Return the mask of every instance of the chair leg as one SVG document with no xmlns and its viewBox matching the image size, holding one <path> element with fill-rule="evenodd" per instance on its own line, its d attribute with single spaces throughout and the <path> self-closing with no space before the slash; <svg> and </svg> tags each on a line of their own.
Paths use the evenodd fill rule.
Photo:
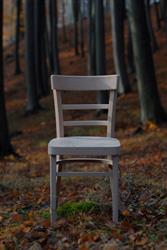
<svg viewBox="0 0 167 250">
<path fill-rule="evenodd" d="M 112 181 L 112 207 L 113 213 L 112 211 L 113 221 L 114 223 L 118 223 L 119 206 L 119 165 L 118 167 L 119 157 L 117 156 L 113 156 L 113 168 L 112 172 L 113 170 Z"/>
<path fill-rule="evenodd" d="M 50 158 L 50 209 L 51 221 L 51 225 L 52 227 L 55 226 L 57 214 L 56 216 L 56 157 L 55 155 L 51 155 Z"/>
<path fill-rule="evenodd" d="M 61 176 L 57 176 L 56 183 L 57 196 L 56 203 L 56 207 L 58 207 L 59 196 L 60 190 L 61 180 Z M 60 163 L 57 167 L 57 172 L 61 172 L 62 170 L 62 164 Z"/>
</svg>

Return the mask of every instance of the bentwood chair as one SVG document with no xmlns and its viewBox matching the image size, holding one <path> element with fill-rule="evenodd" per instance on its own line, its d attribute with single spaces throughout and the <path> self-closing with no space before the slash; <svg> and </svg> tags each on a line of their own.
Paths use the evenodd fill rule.
<svg viewBox="0 0 167 250">
<path fill-rule="evenodd" d="M 118 79 L 118 75 L 94 76 L 74 76 L 52 75 L 51 78 L 51 82 L 54 98 L 57 137 L 51 140 L 48 145 L 48 152 L 50 156 L 50 201 L 51 225 L 54 226 L 57 218 L 56 212 L 58 197 L 60 181 L 61 176 L 106 176 L 110 177 L 112 193 L 112 218 L 114 223 L 118 223 L 119 197 L 119 169 L 118 164 L 120 152 L 120 141 L 114 138 L 115 126 L 115 115 Z M 65 91 L 109 91 L 109 104 L 62 104 L 61 93 L 61 92 Z M 108 111 L 108 117 L 106 120 L 63 121 L 63 110 L 94 110 L 107 109 Z M 109 166 L 106 172 L 62 172 L 62 164 L 65 162 L 70 162 L 72 161 L 99 161 L 104 163 Z M 69 126 L 107 126 L 107 133 L 106 137 L 95 137 L 88 136 L 64 137 L 64 127 Z M 63 155 L 70 156 L 70 155 L 80 157 L 78 158 L 63 159 Z M 99 156 L 103 156 L 103 159 L 95 158 L 85 158 L 85 155 L 90 157 Z"/>
</svg>

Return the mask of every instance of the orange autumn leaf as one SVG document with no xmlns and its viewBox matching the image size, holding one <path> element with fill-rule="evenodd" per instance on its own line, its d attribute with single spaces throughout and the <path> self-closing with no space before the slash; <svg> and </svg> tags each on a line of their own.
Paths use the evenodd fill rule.
<svg viewBox="0 0 167 250">
<path fill-rule="evenodd" d="M 12 217 L 12 220 L 16 222 L 22 222 L 23 219 L 21 215 L 16 212 L 14 212 L 11 217 Z"/>
<path fill-rule="evenodd" d="M 130 212 L 126 209 L 121 212 L 123 216 L 128 217 L 130 214 Z"/>
<path fill-rule="evenodd" d="M 158 127 L 156 123 L 149 121 L 151 122 L 147 122 L 145 126 L 145 131 L 152 130 L 156 130 Z"/>
</svg>

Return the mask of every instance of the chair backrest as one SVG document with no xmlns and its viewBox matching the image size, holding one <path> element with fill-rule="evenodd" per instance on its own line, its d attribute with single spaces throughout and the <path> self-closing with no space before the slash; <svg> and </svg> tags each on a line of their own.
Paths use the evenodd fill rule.
<svg viewBox="0 0 167 250">
<path fill-rule="evenodd" d="M 53 92 L 54 96 L 54 100 L 56 120 L 56 125 L 57 137 L 64 137 L 64 127 L 67 126 L 107 126 L 107 137 L 113 137 L 115 130 L 115 119 L 116 99 L 117 95 L 118 77 L 117 75 L 93 76 L 73 76 L 55 75 L 51 75 L 51 85 Z M 109 104 L 62 104 L 61 91 L 105 91 L 109 91 Z M 104 109 L 108 109 L 108 118 L 104 121 L 100 120 L 74 121 L 64 121 L 63 116 L 63 110 L 95 110 Z"/>
</svg>

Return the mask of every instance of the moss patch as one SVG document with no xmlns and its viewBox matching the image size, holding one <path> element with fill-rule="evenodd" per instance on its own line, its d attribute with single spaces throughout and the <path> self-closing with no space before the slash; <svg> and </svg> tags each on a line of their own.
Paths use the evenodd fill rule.
<svg viewBox="0 0 167 250">
<path fill-rule="evenodd" d="M 97 204 L 97 203 L 90 201 L 82 201 L 80 202 L 71 202 L 65 203 L 61 205 L 57 208 L 57 213 L 58 217 L 66 217 L 75 215 L 81 213 L 85 213 L 92 212 L 90 213 L 96 212 L 100 212 L 100 205 Z M 49 219 L 50 215 L 50 213 L 48 209 L 46 210 L 41 210 L 39 215 L 46 219 Z"/>
<path fill-rule="evenodd" d="M 100 210 L 99 205 L 98 205 L 95 203 L 91 201 L 83 201 L 79 202 L 69 202 L 64 204 L 59 207 L 58 206 L 57 212 L 58 216 L 62 216 L 66 217 L 80 213 L 95 212 L 96 210 L 96 212 Z"/>
</svg>

